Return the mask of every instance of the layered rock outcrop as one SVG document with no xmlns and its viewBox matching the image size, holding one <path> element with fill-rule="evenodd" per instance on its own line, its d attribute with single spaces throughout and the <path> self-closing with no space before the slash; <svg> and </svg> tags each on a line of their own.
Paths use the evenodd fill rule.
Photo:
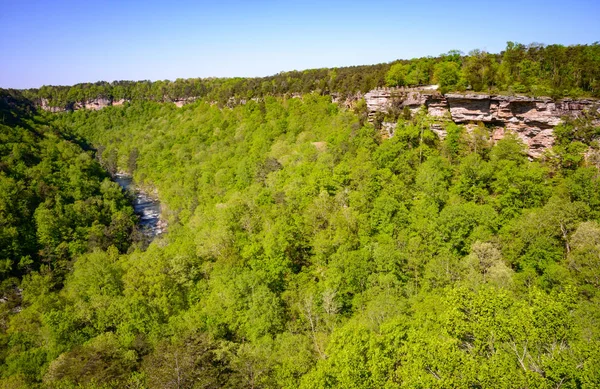
<svg viewBox="0 0 600 389">
<path fill-rule="evenodd" d="M 39 107 L 44 110 L 51 112 L 61 112 L 84 109 L 94 110 L 98 110 L 112 105 L 118 105 L 122 104 L 125 100 L 114 101 L 110 99 L 106 98 L 98 98 L 90 100 L 84 101 L 76 102 L 65 107 L 59 107 L 51 105 L 47 99 L 42 98 L 40 102 Z"/>
<path fill-rule="evenodd" d="M 501 138 L 506 130 L 514 131 L 529 148 L 529 154 L 534 157 L 538 156 L 547 148 L 552 146 L 554 142 L 554 136 L 553 129 L 562 122 L 564 117 L 574 117 L 580 115 L 584 110 L 598 108 L 597 102 L 590 100 L 578 100 L 566 99 L 555 101 L 549 98 L 535 98 L 519 96 L 475 95 L 449 94 L 445 95 L 453 121 L 457 123 L 480 122 L 489 123 L 499 128 L 494 132 L 494 138 Z"/>
<path fill-rule="evenodd" d="M 98 110 L 109 106 L 112 105 L 112 100 L 111 100 L 107 98 L 98 98 L 88 101 L 87 101 L 80 103 L 76 103 L 75 105 L 75 109 L 83 109 Z"/>
<path fill-rule="evenodd" d="M 531 157 L 539 157 L 545 150 L 554 144 L 554 128 L 562 122 L 564 117 L 576 117 L 586 110 L 600 110 L 600 101 L 585 99 L 577 100 L 569 99 L 555 100 L 545 97 L 508 96 L 471 93 L 451 93 L 443 95 L 437 91 L 436 85 L 412 88 L 376 88 L 364 94 L 358 93 L 343 98 L 335 93 L 331 97 L 334 102 L 350 108 L 363 97 L 366 103 L 369 119 L 374 122 L 378 113 L 399 113 L 407 108 L 413 113 L 425 108 L 430 116 L 438 119 L 438 123 L 432 125 L 432 130 L 441 137 L 445 136 L 444 126 L 439 123 L 448 120 L 461 124 L 483 123 L 491 127 L 491 136 L 493 140 L 502 139 L 508 130 L 517 134 L 527 146 Z M 54 107 L 45 99 L 41 99 L 39 106 L 44 110 L 55 112 L 83 109 L 97 110 L 108 106 L 124 104 L 127 100 L 113 100 L 105 98 L 99 98 L 92 100 L 75 103 L 68 107 Z M 384 122 L 380 124 L 384 136 L 393 136 L 396 123 Z M 192 102 L 197 98 L 191 97 L 172 100 L 167 100 L 179 107 Z M 245 99 L 230 98 L 226 106 L 233 106 L 246 103 Z M 291 97 L 302 97 L 298 94 Z"/>
<path fill-rule="evenodd" d="M 188 97 L 190 98 L 185 98 L 175 99 L 171 101 L 176 105 L 176 106 L 180 108 L 187 104 L 193 103 L 197 98 L 195 97 Z"/>
<path fill-rule="evenodd" d="M 54 106 L 49 103 L 48 99 L 42 98 L 40 99 L 39 108 L 40 108 L 46 111 L 51 112 L 65 112 L 67 108 L 62 107 Z"/>
<path fill-rule="evenodd" d="M 492 129 L 492 139 L 497 140 L 502 139 L 506 131 L 513 131 L 528 147 L 530 157 L 538 157 L 555 142 L 553 129 L 562 122 L 565 117 L 576 117 L 586 110 L 600 110 L 600 103 L 595 100 L 577 100 L 569 99 L 555 100 L 545 97 L 508 96 L 471 93 L 467 94 L 453 93 L 442 95 L 429 86 L 421 88 L 381 88 L 370 91 L 364 95 L 369 112 L 369 117 L 373 118 L 379 112 L 387 113 L 407 107 L 413 112 L 425 106 L 429 115 L 441 119 L 451 120 L 458 124 L 479 123 L 488 124 Z M 442 137 L 445 135 L 442 128 L 438 123 L 433 130 Z M 390 132 L 386 127 L 385 132 Z"/>
<path fill-rule="evenodd" d="M 367 92 L 364 96 L 369 113 L 369 117 L 373 117 L 378 112 L 382 112 L 386 113 L 392 110 L 407 107 L 413 111 L 420 109 L 421 106 L 426 105 L 433 95 L 438 95 L 435 87 L 431 87 L 406 88 L 402 87 L 398 88 L 378 88 Z"/>
<path fill-rule="evenodd" d="M 64 106 L 57 106 L 51 105 L 47 99 L 42 98 L 38 105 L 42 109 L 51 112 L 62 112 L 78 110 L 82 109 L 97 110 L 110 106 L 119 106 L 130 100 L 124 99 L 114 100 L 107 98 L 98 98 L 90 100 L 77 102 Z M 173 102 L 177 107 L 181 107 L 187 104 L 194 102 L 197 98 L 193 97 L 188 98 L 183 98 L 171 100 L 165 100 L 165 102 Z"/>
</svg>

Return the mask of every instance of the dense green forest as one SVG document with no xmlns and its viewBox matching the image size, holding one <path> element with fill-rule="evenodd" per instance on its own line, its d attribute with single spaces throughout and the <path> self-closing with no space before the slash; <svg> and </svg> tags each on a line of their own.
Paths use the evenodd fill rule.
<svg viewBox="0 0 600 389">
<path fill-rule="evenodd" d="M 118 185 L 110 181 L 108 174 L 86 149 L 85 141 L 67 132 L 61 132 L 43 117 L 35 115 L 33 107 L 17 95 L 2 92 L 0 96 L 0 113 L 2 120 L 0 127 L 0 209 L 2 218 L 0 228 L 0 275 L 9 282 L 4 286 L 9 288 L 13 281 L 10 277 L 23 275 L 33 270 L 43 272 L 51 268 L 55 271 L 67 269 L 69 262 L 82 253 L 96 249 L 106 249 L 112 245 L 121 252 L 126 252 L 129 247 L 135 221 L 129 199 L 124 195 Z"/>
<path fill-rule="evenodd" d="M 402 60 L 384 64 L 284 72 L 272 76 L 259 78 L 236 78 L 178 79 L 174 81 L 124 81 L 88 83 L 71 86 L 45 86 L 25 91 L 27 97 L 39 103 L 44 98 L 50 106 L 71 109 L 75 103 L 100 98 L 111 100 L 147 100 L 163 102 L 189 98 L 200 98 L 226 105 L 231 100 L 246 100 L 259 97 L 316 92 L 320 94 L 338 94 L 346 96 L 384 86 L 409 86 L 429 84 L 439 84 L 443 92 L 468 90 L 496 93 L 523 93 L 537 96 L 568 97 L 600 97 L 600 44 L 566 46 L 534 44 L 526 45 L 509 42 L 504 51 L 498 54 L 473 49 L 467 56 L 455 50 L 439 56 Z"/>
<path fill-rule="evenodd" d="M 181 108 L 152 101 L 134 101 L 124 106 L 59 114 L 39 113 L 16 95 L 3 98 L 0 155 L 0 249 L 3 298 L 0 307 L 0 388 L 513 388 L 598 388 L 600 381 L 600 163 L 583 155 L 597 156 L 600 131 L 587 116 L 556 127 L 557 146 L 540 161 L 528 161 L 521 141 L 510 135 L 493 145 L 487 128 L 481 126 L 468 133 L 464 127 L 445 122 L 447 137 L 441 141 L 430 129 L 431 119 L 423 113 L 400 117 L 394 138 L 386 139 L 356 111 L 344 110 L 318 91 L 298 98 L 270 97 L 229 108 L 211 104 L 212 95 Z M 126 197 L 107 177 L 116 170 L 129 171 L 138 183 L 157 188 L 170 229 L 146 248 L 132 241 L 134 217 Z M 469 57 L 426 59 L 437 76 L 467 67 L 477 58 L 489 58 L 507 83 L 529 87 L 521 65 L 527 60 L 539 70 L 551 51 L 598 54 L 598 44 L 565 48 L 516 46 L 499 56 L 482 53 Z M 598 76 L 592 83 L 586 69 L 568 86 L 597 94 Z M 367 89 L 380 83 L 390 69 L 382 64 L 366 75 Z M 395 83 L 412 76 L 415 61 L 402 64 Z M 310 90 L 318 73 L 330 80 L 337 69 L 306 73 Z M 212 80 L 223 85 L 245 85 L 243 94 L 253 90 L 245 80 Z M 507 58 L 517 58 L 515 68 L 507 67 Z M 574 64 L 579 57 L 564 54 Z M 360 89 L 360 81 L 347 81 Z"/>
</svg>

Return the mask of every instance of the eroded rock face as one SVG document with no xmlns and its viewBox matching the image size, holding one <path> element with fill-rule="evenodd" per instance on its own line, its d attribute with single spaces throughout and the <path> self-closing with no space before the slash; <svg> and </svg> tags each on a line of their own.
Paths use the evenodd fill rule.
<svg viewBox="0 0 600 389">
<path fill-rule="evenodd" d="M 500 140 L 506 130 L 514 131 L 528 147 L 530 156 L 538 157 L 548 148 L 554 144 L 554 136 L 553 129 L 562 122 L 564 117 L 568 116 L 573 117 L 580 115 L 584 110 L 598 108 L 598 103 L 591 100 L 576 100 L 567 99 L 556 101 L 549 98 L 536 98 L 521 96 L 475 95 L 448 94 L 444 96 L 448 102 L 450 113 L 453 121 L 458 123 L 479 122 L 488 123 L 501 128 L 494 131 L 493 139 Z"/>
<path fill-rule="evenodd" d="M 492 115 L 492 109 L 489 95 L 470 95 L 448 94 L 444 96 L 448 104 L 447 108 L 450 111 L 453 121 L 457 123 L 480 122 L 491 122 L 493 118 Z"/>
<path fill-rule="evenodd" d="M 440 95 L 433 95 L 429 97 L 426 103 L 427 107 L 428 115 L 433 117 L 440 118 L 450 117 L 450 113 L 448 109 L 448 105 L 447 101 L 444 96 Z"/>
<path fill-rule="evenodd" d="M 87 101 L 86 101 L 82 103 L 76 103 L 74 109 L 81 109 L 98 110 L 106 107 L 112 105 L 112 100 L 111 100 L 107 98 L 99 98 Z"/>
<path fill-rule="evenodd" d="M 420 107 L 426 105 L 428 100 L 433 92 L 425 87 L 421 88 L 378 88 L 370 91 L 364 95 L 364 97 L 369 113 L 369 117 L 373 117 L 378 112 L 389 112 L 395 109 L 402 109 L 407 106 L 413 112 L 418 111 Z"/>
<path fill-rule="evenodd" d="M 333 93 L 331 94 L 332 102 L 336 103 L 345 108 L 348 109 L 352 108 L 356 102 L 364 97 L 362 93 L 356 93 L 352 95 L 348 96 L 342 96 L 338 93 Z"/>
<path fill-rule="evenodd" d="M 51 106 L 49 103 L 48 99 L 42 98 L 40 102 L 40 108 L 46 111 L 53 112 L 65 112 L 67 108 Z"/>
<path fill-rule="evenodd" d="M 437 92 L 435 85 L 415 88 L 380 88 L 374 89 L 363 95 L 359 93 L 350 96 L 342 97 L 337 94 L 332 94 L 332 101 L 351 109 L 360 98 L 365 98 L 370 121 L 374 120 L 377 113 L 401 112 L 406 107 L 414 114 L 424 106 L 430 116 L 443 120 L 450 120 L 460 124 L 478 123 L 482 122 L 493 127 L 491 137 L 495 142 L 501 139 L 508 130 L 517 134 L 527 146 L 531 157 L 538 157 L 548 148 L 554 144 L 553 128 L 560 124 L 565 116 L 574 117 L 589 109 L 600 110 L 600 101 L 586 99 L 578 100 L 568 99 L 556 100 L 546 97 L 506 96 L 472 93 L 451 93 L 443 95 Z M 77 103 L 70 107 L 50 107 L 48 100 L 42 98 L 39 105 L 42 109 L 53 112 L 63 112 L 67 110 L 88 109 L 97 110 L 112 105 L 122 105 L 126 100 L 112 100 L 104 98 L 99 98 L 94 100 Z M 384 122 L 382 130 L 386 137 L 393 136 L 395 129 L 394 123 Z M 197 100 L 195 98 L 171 100 L 179 107 Z M 442 126 L 438 124 L 431 128 L 442 138 L 446 135 Z M 227 106 L 247 103 L 245 100 L 236 100 L 231 98 Z M 299 93 L 290 97 L 302 97 Z"/>
<path fill-rule="evenodd" d="M 547 97 L 506 96 L 470 93 L 466 94 L 452 93 L 443 95 L 433 92 L 430 88 L 422 87 L 420 88 L 377 88 L 364 95 L 369 112 L 369 117 L 373 118 L 377 112 L 389 113 L 394 109 L 408 107 L 414 112 L 422 106 L 426 107 L 429 115 L 441 119 L 446 118 L 460 124 L 477 123 L 481 122 L 493 126 L 491 137 L 495 141 L 502 139 L 507 131 L 513 131 L 528 147 L 530 157 L 538 157 L 555 143 L 553 129 L 562 122 L 565 116 L 576 117 L 586 110 L 595 109 L 600 111 L 600 102 L 593 100 L 581 100 L 565 99 L 556 101 Z M 445 137 L 445 132 L 440 125 L 435 125 L 434 131 L 441 137 Z"/>
<path fill-rule="evenodd" d="M 180 108 L 187 104 L 193 103 L 196 99 L 197 98 L 191 97 L 190 98 L 186 98 L 176 99 L 172 100 L 172 101 L 176 106 Z"/>
<path fill-rule="evenodd" d="M 99 110 L 106 107 L 114 105 L 121 105 L 127 100 L 112 100 L 108 98 L 99 98 L 86 101 L 77 102 L 71 105 L 64 107 L 58 107 L 50 105 L 47 99 L 42 98 L 40 102 L 39 107 L 44 110 L 51 112 L 64 112 L 72 110 L 88 109 L 91 110 Z"/>
</svg>

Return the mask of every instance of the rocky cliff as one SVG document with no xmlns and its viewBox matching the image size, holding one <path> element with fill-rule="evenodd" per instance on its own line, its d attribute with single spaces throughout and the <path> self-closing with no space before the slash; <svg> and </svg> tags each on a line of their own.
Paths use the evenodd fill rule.
<svg viewBox="0 0 600 389">
<path fill-rule="evenodd" d="M 527 146 L 530 157 L 538 157 L 554 143 L 553 129 L 567 116 L 573 117 L 579 115 L 585 110 L 600 110 L 600 101 L 586 99 L 578 100 L 569 99 L 555 100 L 545 97 L 510 96 L 467 93 L 458 93 L 440 94 L 435 86 L 412 88 L 377 88 L 363 95 L 359 93 L 343 99 L 336 95 L 331 95 L 334 102 L 350 107 L 361 98 L 365 99 L 370 120 L 374 121 L 378 113 L 388 114 L 394 112 L 398 113 L 407 108 L 414 113 L 425 107 L 429 115 L 442 121 L 450 120 L 460 124 L 483 123 L 492 128 L 492 139 L 496 141 L 502 138 L 507 131 L 514 131 Z M 93 100 L 78 102 L 68 107 L 52 107 L 46 99 L 42 99 L 39 105 L 42 109 L 53 112 L 83 109 L 97 110 L 112 105 L 122 105 L 126 100 L 112 100 L 105 98 L 98 98 Z M 384 122 L 380 125 L 386 136 L 393 136 L 396 123 Z M 170 101 L 179 107 L 195 101 L 195 97 Z M 444 127 L 438 123 L 431 127 L 442 139 L 445 135 Z M 246 100 L 236 100 L 232 98 L 227 105 L 245 104 Z"/>
<path fill-rule="evenodd" d="M 66 107 L 60 107 L 52 106 L 47 99 L 42 98 L 39 104 L 39 107 L 44 110 L 52 112 L 64 112 L 66 111 L 84 109 L 97 110 L 113 105 L 119 105 L 117 101 L 113 101 L 107 98 L 98 98 L 86 101 L 76 102 Z"/>
<path fill-rule="evenodd" d="M 379 112 L 387 113 L 407 107 L 412 111 L 425 107 L 431 116 L 461 124 L 480 123 L 488 124 L 492 129 L 492 139 L 497 140 L 502 139 L 506 131 L 514 131 L 528 147 L 530 157 L 539 157 L 545 149 L 552 146 L 554 142 L 553 128 L 562 122 L 564 117 L 580 115 L 584 110 L 600 110 L 600 102 L 593 100 L 576 100 L 570 99 L 554 100 L 550 98 L 542 97 L 508 96 L 480 94 L 465 94 L 453 93 L 442 95 L 430 87 L 422 88 L 381 88 L 370 91 L 364 95 L 371 119 Z M 433 130 L 442 137 L 446 135 L 438 124 Z M 383 128 L 389 133 L 389 124 Z"/>
<path fill-rule="evenodd" d="M 42 109 L 51 112 L 62 112 L 78 110 L 82 109 L 97 110 L 110 106 L 119 106 L 129 101 L 124 99 L 114 100 L 107 98 L 100 98 L 84 101 L 76 102 L 65 107 L 52 106 L 47 99 L 42 98 L 37 105 Z M 189 98 L 184 98 L 165 101 L 174 103 L 177 107 L 181 107 L 187 104 L 194 102 L 197 98 L 191 97 Z"/>
</svg>

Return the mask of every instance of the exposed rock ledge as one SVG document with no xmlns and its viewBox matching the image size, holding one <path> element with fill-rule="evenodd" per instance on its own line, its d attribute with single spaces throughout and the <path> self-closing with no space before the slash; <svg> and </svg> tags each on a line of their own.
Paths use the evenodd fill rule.
<svg viewBox="0 0 600 389">
<path fill-rule="evenodd" d="M 486 123 L 493 127 L 492 136 L 494 140 L 502 139 L 506 131 L 514 131 L 528 147 L 530 157 L 539 157 L 545 149 L 551 147 L 554 142 L 553 128 L 560 124 L 565 116 L 578 116 L 585 110 L 594 109 L 600 111 L 600 101 L 588 99 L 577 100 L 569 99 L 555 100 L 545 97 L 508 96 L 470 93 L 465 94 L 459 93 L 440 94 L 433 85 L 414 88 L 377 88 L 363 95 L 359 93 L 342 100 L 336 93 L 332 95 L 333 101 L 349 107 L 356 101 L 364 97 L 369 113 L 369 117 L 372 121 L 378 112 L 387 113 L 408 107 L 413 113 L 425 106 L 429 115 L 444 120 L 451 120 L 457 123 Z M 83 109 L 97 110 L 109 106 L 123 105 L 127 100 L 111 100 L 103 97 L 93 100 L 75 103 L 69 107 L 52 107 L 46 99 L 42 99 L 39 105 L 42 109 L 53 112 Z M 396 123 L 384 123 L 382 129 L 386 136 L 393 136 Z M 196 98 L 168 100 L 179 107 L 194 102 Z M 431 127 L 442 139 L 445 135 L 443 127 L 438 124 Z M 245 100 L 230 99 L 228 106 L 245 103 Z"/>
<path fill-rule="evenodd" d="M 84 101 L 76 102 L 67 106 L 52 106 L 46 98 L 42 98 L 39 103 L 39 107 L 45 111 L 54 112 L 63 112 L 83 109 L 94 110 L 98 110 L 110 106 L 119 106 L 130 101 L 124 99 L 114 100 L 107 98 L 100 98 Z M 193 102 L 198 98 L 192 97 L 189 98 L 184 98 L 169 100 L 166 102 L 173 102 L 178 108 Z"/>
<path fill-rule="evenodd" d="M 554 142 L 553 128 L 561 123 L 566 116 L 575 117 L 582 114 L 584 110 L 594 109 L 600 111 L 600 101 L 587 99 L 577 100 L 569 99 L 555 100 L 545 97 L 507 96 L 469 93 L 471 94 L 450 93 L 443 96 L 426 88 L 378 88 L 364 95 L 371 119 L 378 112 L 387 113 L 394 109 L 402 109 L 407 106 L 413 112 L 425 105 L 429 115 L 442 119 L 452 120 L 456 123 L 476 123 L 480 122 L 489 124 L 494 128 L 492 136 L 495 141 L 503 138 L 505 131 L 514 131 L 528 147 L 530 157 L 539 157 L 545 149 L 552 146 Z M 435 132 L 442 137 L 446 135 L 439 125 L 435 127 Z"/>
<path fill-rule="evenodd" d="M 124 100 L 113 101 L 113 100 L 106 98 L 99 98 L 87 101 L 76 102 L 66 107 L 58 107 L 50 105 L 48 99 L 42 98 L 39 105 L 41 109 L 52 112 L 63 112 L 69 110 L 77 110 L 84 109 L 97 110 L 113 105 L 119 105 L 123 104 Z"/>
</svg>

